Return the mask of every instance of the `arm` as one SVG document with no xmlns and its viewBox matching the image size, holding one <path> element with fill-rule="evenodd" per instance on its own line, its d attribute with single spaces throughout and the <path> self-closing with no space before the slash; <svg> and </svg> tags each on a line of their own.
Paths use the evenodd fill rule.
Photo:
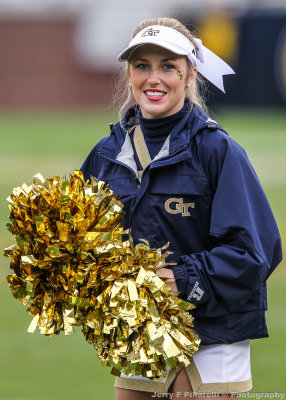
<svg viewBox="0 0 286 400">
<path fill-rule="evenodd" d="M 89 180 L 91 175 L 97 177 L 97 172 L 98 174 L 97 167 L 97 144 L 91 151 L 85 160 L 83 164 L 80 169 L 84 175 L 85 180 Z"/>
<path fill-rule="evenodd" d="M 214 195 L 213 199 L 209 233 L 215 244 L 211 250 L 181 256 L 178 261 L 178 265 L 172 268 L 181 298 L 189 301 L 198 306 L 195 313 L 202 316 L 212 315 L 213 317 L 242 311 L 246 307 L 261 308 L 261 296 L 252 296 L 260 291 L 268 277 L 281 260 L 281 242 L 277 226 L 265 195 L 254 171 L 243 149 L 225 134 L 219 131 L 203 133 L 197 140 L 197 154 L 200 165 L 207 176 Z"/>
</svg>

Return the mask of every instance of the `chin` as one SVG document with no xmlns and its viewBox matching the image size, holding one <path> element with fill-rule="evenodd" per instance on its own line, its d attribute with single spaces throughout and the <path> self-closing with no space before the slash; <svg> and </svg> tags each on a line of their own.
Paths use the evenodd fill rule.
<svg viewBox="0 0 286 400">
<path fill-rule="evenodd" d="M 171 114 L 168 110 L 160 108 L 160 107 L 153 106 L 151 107 L 141 107 L 142 116 L 144 112 L 144 114 L 147 115 L 146 118 L 162 118 Z"/>
</svg>

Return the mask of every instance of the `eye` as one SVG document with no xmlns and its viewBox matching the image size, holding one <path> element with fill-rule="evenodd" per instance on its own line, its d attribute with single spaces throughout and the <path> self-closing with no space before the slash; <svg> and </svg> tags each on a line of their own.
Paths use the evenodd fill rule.
<svg viewBox="0 0 286 400">
<path fill-rule="evenodd" d="M 170 64 L 167 64 L 163 65 L 163 70 L 168 71 L 172 70 L 176 67 L 174 65 Z"/>
<path fill-rule="evenodd" d="M 137 65 L 135 65 L 137 66 L 134 68 L 139 69 L 143 70 L 148 69 L 148 65 L 146 64 L 141 63 Z"/>
</svg>

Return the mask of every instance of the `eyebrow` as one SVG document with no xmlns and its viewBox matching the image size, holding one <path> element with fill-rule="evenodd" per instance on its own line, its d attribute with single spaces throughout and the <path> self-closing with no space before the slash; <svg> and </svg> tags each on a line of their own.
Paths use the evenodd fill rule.
<svg viewBox="0 0 286 400">
<path fill-rule="evenodd" d="M 176 60 L 175 56 L 174 58 L 170 57 L 160 60 L 163 62 L 171 61 L 175 61 Z M 141 61 L 146 62 L 150 61 L 147 59 L 141 58 L 137 58 L 133 60 L 136 61 Z"/>
</svg>

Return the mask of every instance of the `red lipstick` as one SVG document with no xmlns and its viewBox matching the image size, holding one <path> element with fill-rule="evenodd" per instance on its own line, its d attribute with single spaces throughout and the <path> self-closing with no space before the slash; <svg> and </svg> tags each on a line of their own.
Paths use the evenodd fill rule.
<svg viewBox="0 0 286 400">
<path fill-rule="evenodd" d="M 157 102 L 161 100 L 165 97 L 166 93 L 166 92 L 156 89 L 148 89 L 144 91 L 144 93 L 147 99 L 154 102 Z"/>
</svg>

